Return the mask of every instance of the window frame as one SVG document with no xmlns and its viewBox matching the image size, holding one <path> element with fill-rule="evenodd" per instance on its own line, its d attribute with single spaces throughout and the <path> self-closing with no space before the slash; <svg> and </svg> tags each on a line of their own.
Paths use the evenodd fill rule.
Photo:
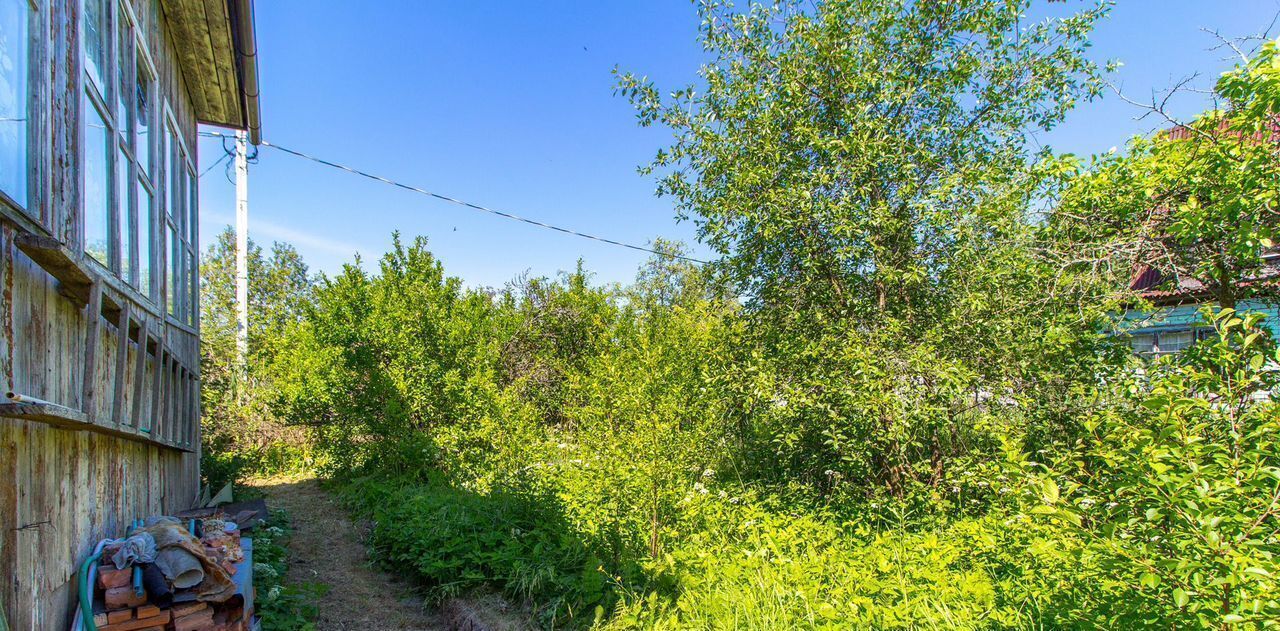
<svg viewBox="0 0 1280 631">
<path fill-rule="evenodd" d="M 1151 345 L 1149 350 L 1143 351 L 1133 348 L 1133 352 L 1140 357 L 1150 359 L 1181 353 L 1193 347 L 1202 341 L 1212 338 L 1213 328 L 1200 326 L 1190 326 L 1149 330 L 1129 333 L 1131 348 L 1138 337 L 1151 336 Z M 1166 335 L 1184 335 L 1190 336 L 1189 343 L 1177 349 L 1169 350 L 1162 348 L 1161 338 Z"/>
<path fill-rule="evenodd" d="M 93 77 L 86 61 L 81 71 L 85 106 L 95 108 L 103 116 L 108 135 L 107 176 L 108 215 L 107 228 L 107 260 L 105 264 L 93 257 L 85 258 L 105 274 L 117 279 L 143 303 L 152 307 L 158 307 L 156 274 L 157 258 L 156 234 L 158 186 L 153 130 L 157 128 L 156 95 L 158 85 L 156 67 L 130 0 L 103 0 L 107 33 L 102 85 Z M 93 0 L 81 0 L 81 58 L 87 60 L 84 4 Z M 86 227 L 89 210 L 87 197 L 81 194 L 80 225 Z M 138 94 L 145 81 L 146 113 L 140 113 Z M 87 252 L 87 229 L 80 229 L 79 239 L 81 250 Z M 81 112 L 81 134 L 90 119 L 90 112 Z M 81 146 L 82 170 L 88 159 L 87 147 Z M 143 142 L 146 155 L 140 155 Z M 140 131 L 145 127 L 145 139 Z"/>
<path fill-rule="evenodd" d="M 171 104 L 166 99 L 161 127 L 162 145 L 160 149 L 165 179 L 164 208 L 159 222 L 165 255 L 163 305 L 164 312 L 169 321 L 186 328 L 195 330 L 198 299 L 198 229 L 192 225 L 197 219 L 199 209 L 190 207 L 194 200 L 198 204 L 198 179 L 196 172 L 195 156 L 186 142 Z"/>
<path fill-rule="evenodd" d="M 23 192 L 24 200 L 20 201 L 0 187 L 0 210 L 11 217 L 10 209 L 23 218 L 42 224 L 42 219 L 39 215 L 40 201 L 39 197 L 38 162 L 41 158 L 35 117 L 39 115 L 37 96 L 44 84 L 44 73 L 39 71 L 43 66 L 37 46 L 40 38 L 32 37 L 31 33 L 39 33 L 43 26 L 44 4 L 39 0 L 9 0 L 26 7 L 26 45 L 24 50 L 25 74 L 23 81 L 24 94 L 19 97 L 25 103 L 24 156 L 25 188 Z"/>
</svg>

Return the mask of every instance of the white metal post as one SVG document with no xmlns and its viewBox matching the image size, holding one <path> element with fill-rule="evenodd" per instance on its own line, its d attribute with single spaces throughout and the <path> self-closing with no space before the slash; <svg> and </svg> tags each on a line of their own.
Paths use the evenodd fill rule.
<svg viewBox="0 0 1280 631">
<path fill-rule="evenodd" d="M 247 148 L 246 131 L 236 131 L 236 159 L 235 163 L 236 183 L 236 286 L 237 320 L 236 332 L 237 358 L 242 369 L 245 365 L 248 347 L 248 273 L 247 264 L 248 230 L 248 193 Z"/>
</svg>

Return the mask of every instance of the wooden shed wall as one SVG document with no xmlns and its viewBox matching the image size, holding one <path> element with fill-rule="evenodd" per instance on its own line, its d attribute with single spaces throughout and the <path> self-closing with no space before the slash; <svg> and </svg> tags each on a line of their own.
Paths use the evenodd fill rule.
<svg viewBox="0 0 1280 631">
<path fill-rule="evenodd" d="M 45 84 L 32 87 L 38 96 L 31 119 L 38 146 L 29 161 L 35 178 L 28 223 L 21 217 L 0 217 L 0 387 L 62 406 L 81 415 L 75 422 L 0 417 L 0 602 L 12 629 L 67 629 L 74 608 L 76 567 L 100 538 L 121 536 L 132 519 L 190 507 L 198 492 L 198 332 L 163 316 L 163 296 L 156 305 L 131 297 L 119 282 L 98 281 L 105 300 L 119 311 L 128 304 L 129 319 L 70 300 L 57 280 L 18 246 L 24 235 L 42 235 L 62 243 L 76 255 L 80 247 L 80 128 L 82 76 L 78 28 L 79 0 L 42 0 L 38 3 L 45 32 L 30 60 L 48 71 Z M 171 110 L 193 155 L 196 144 L 196 121 L 158 0 L 131 0 L 140 19 L 157 72 L 156 107 Z M 158 172 L 157 209 L 163 213 L 168 175 Z M 118 331 L 119 322 L 128 322 L 133 335 Z M 165 270 L 163 247 L 155 269 Z"/>
</svg>

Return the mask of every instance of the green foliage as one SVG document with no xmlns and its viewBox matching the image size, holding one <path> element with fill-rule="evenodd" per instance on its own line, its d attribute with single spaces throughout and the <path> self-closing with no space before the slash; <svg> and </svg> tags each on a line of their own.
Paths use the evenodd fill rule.
<svg viewBox="0 0 1280 631">
<path fill-rule="evenodd" d="M 383 564 L 418 579 L 436 599 L 483 587 L 525 601 L 545 627 L 748 629 L 1265 628 L 1280 618 L 1276 586 L 1280 497 L 1276 348 L 1255 314 L 1216 309 L 1206 316 L 1220 336 L 1179 356 L 1141 364 L 1110 331 L 1134 257 L 1099 264 L 1095 252 L 1136 254 L 1153 242 L 1212 287 L 1222 307 L 1266 284 L 1244 285 L 1274 235 L 1276 144 L 1259 140 L 1277 111 L 1274 43 L 1217 84 L 1230 107 L 1083 168 L 1072 159 L 1028 150 L 1026 132 L 1053 127 L 1076 102 L 1096 96 L 1100 72 L 1085 57 L 1089 30 L 1108 11 L 1105 3 L 1070 17 L 1027 24 L 1025 0 L 905 1 L 835 0 L 735 8 L 702 2 L 705 87 L 663 96 L 647 81 L 622 74 L 619 88 L 636 103 L 642 123 L 668 125 L 677 137 L 650 168 L 720 259 L 701 268 L 678 257 L 682 247 L 665 241 L 629 286 L 599 287 L 581 266 L 552 278 L 520 278 L 502 289 L 470 288 L 448 275 L 422 239 L 395 243 L 371 274 L 356 263 L 313 283 L 285 249 L 264 266 L 264 318 L 241 404 L 229 387 L 224 294 L 209 347 L 215 454 L 206 475 L 227 478 L 247 459 L 263 467 L 321 466 L 337 480 L 346 504 L 373 523 L 371 543 Z M 298 449 L 251 447 L 228 419 L 259 412 L 280 435 L 306 430 Z M 214 270 L 226 266 L 226 243 L 212 253 Z M 1036 206 L 1060 195 L 1062 202 L 1046 215 Z"/>
<path fill-rule="evenodd" d="M 1259 628 L 1280 619 L 1280 533 L 1275 526 L 1280 503 L 1280 411 L 1268 393 L 1278 392 L 1280 351 L 1261 326 L 1261 314 L 1239 315 L 1227 308 L 1207 314 L 1220 336 L 1213 342 L 1198 345 L 1176 361 L 1165 360 L 1151 367 L 1151 374 L 1124 385 L 1132 394 L 1096 411 L 1086 423 L 1089 432 L 1082 440 L 1083 469 L 1065 462 L 1057 468 L 1076 472 L 1064 480 L 1063 505 L 1086 535 L 1090 591 L 1084 602 L 1093 604 L 1091 615 L 1108 625 L 1130 628 L 1220 628 L 1237 622 L 1245 628 Z"/>
<path fill-rule="evenodd" d="M 766 480 L 804 483 L 817 495 L 885 495 L 909 502 L 978 468 L 998 449 L 997 436 L 1029 429 L 1027 440 L 1058 441 L 1057 425 L 1074 410 L 1074 397 L 1092 370 L 1103 311 L 1065 308 L 1063 297 L 1026 290 L 1053 284 L 1056 271 L 1034 257 L 1035 222 L 1029 207 L 1055 182 L 1055 175 L 1029 147 L 1028 134 L 1055 126 L 1076 103 L 1099 94 L 1100 72 L 1085 56 L 1090 30 L 1110 9 L 1105 2 L 1065 18 L 1027 23 L 1030 1 L 976 0 L 933 2 L 838 0 L 818 3 L 783 2 L 737 10 L 729 3 L 701 2 L 702 42 L 710 58 L 700 74 L 705 86 L 683 88 L 664 98 L 652 83 L 624 72 L 618 89 L 634 102 L 641 124 L 671 127 L 677 139 L 645 170 L 660 176 L 659 193 L 673 197 L 679 210 L 696 221 L 700 238 L 721 254 L 719 268 L 748 306 L 731 383 L 745 410 L 750 473 Z M 1030 390 L 1048 394 L 1027 405 Z"/>
<path fill-rule="evenodd" d="M 1070 243 L 1060 248 L 1075 266 L 1110 271 L 1104 282 L 1120 287 L 1137 264 L 1160 270 L 1170 286 L 1189 279 L 1202 283 L 1216 303 L 1233 308 L 1237 301 L 1253 297 L 1275 297 L 1274 287 L 1250 282 L 1263 270 L 1262 256 L 1280 236 L 1280 145 L 1276 141 L 1280 80 L 1276 79 L 1280 62 L 1277 42 L 1267 42 L 1251 59 L 1219 77 L 1215 92 L 1222 105 L 1171 131 L 1132 139 L 1126 152 L 1095 157 L 1089 166 L 1075 165 L 1079 175 L 1071 183 L 1053 220 L 1055 231 Z"/>
<path fill-rule="evenodd" d="M 314 622 L 319 613 L 316 602 L 327 593 L 329 586 L 321 583 L 304 583 L 296 585 L 285 585 L 285 576 L 287 569 L 287 550 L 286 545 L 290 531 L 288 514 L 283 511 L 272 511 L 267 523 L 253 531 L 254 551 L 254 583 L 258 595 L 255 604 L 264 631 L 312 631 L 316 629 Z"/>
<path fill-rule="evenodd" d="M 253 315 L 248 332 L 249 350 L 242 367 L 236 354 L 235 259 L 235 234 L 229 227 L 218 235 L 201 260 L 201 288 L 202 470 L 206 485 L 216 488 L 247 474 L 271 472 L 262 468 L 278 468 L 279 464 L 261 458 L 271 452 L 271 445 L 299 444 L 301 436 L 278 420 L 271 405 L 274 395 L 274 372 L 270 368 L 284 348 L 281 342 L 286 332 L 300 320 L 304 306 L 311 298 L 312 282 L 299 253 L 289 244 L 275 243 L 267 254 L 250 239 L 247 250 L 249 307 Z"/>
<path fill-rule="evenodd" d="M 501 585 L 513 596 L 540 604 L 538 616 L 552 627 L 606 600 L 606 579 L 601 560 L 592 554 L 556 511 L 554 502 L 505 492 L 479 494 L 452 487 L 438 481 L 415 486 L 396 481 L 360 479 L 345 486 L 343 496 L 356 511 L 374 520 L 370 543 L 388 570 L 410 573 L 429 584 L 429 597 L 437 602 L 485 585 Z"/>
</svg>

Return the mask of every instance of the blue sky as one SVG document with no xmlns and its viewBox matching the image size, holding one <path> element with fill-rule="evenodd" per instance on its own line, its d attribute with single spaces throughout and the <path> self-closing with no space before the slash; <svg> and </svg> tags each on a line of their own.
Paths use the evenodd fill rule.
<svg viewBox="0 0 1280 631">
<path fill-rule="evenodd" d="M 693 225 L 676 222 L 670 201 L 653 196 L 655 183 L 634 171 L 670 139 L 668 130 L 638 128 L 627 100 L 613 95 L 613 66 L 650 76 L 667 89 L 693 80 L 701 58 L 694 5 L 688 0 L 494 2 L 269 0 L 256 2 L 265 140 L 451 196 L 610 238 L 643 244 L 658 236 L 693 241 Z M 630 281 L 645 254 L 551 232 L 472 211 L 316 165 L 265 147 L 250 171 L 250 233 L 260 244 L 282 239 L 294 244 L 316 271 L 333 272 L 359 252 L 369 266 L 388 248 L 395 229 L 407 238 L 424 235 L 449 272 L 472 285 L 499 286 L 524 271 L 541 276 L 572 268 L 580 257 L 600 282 Z M 1114 79 L 1139 100 L 1197 71 L 1203 88 L 1231 64 L 1223 51 L 1208 51 L 1216 41 L 1199 29 L 1211 28 L 1230 35 L 1256 34 L 1280 12 L 1280 0 L 1122 0 L 1095 34 L 1094 56 L 1125 63 Z M 1158 120 L 1135 121 L 1136 109 L 1113 97 L 1080 107 L 1065 125 L 1039 140 L 1061 151 L 1099 153 L 1158 126 Z M 205 243 L 234 219 L 234 189 L 218 166 L 201 180 L 201 232 Z M 217 138 L 201 142 L 202 170 L 224 154 Z M 1184 114 L 1196 112 L 1205 104 L 1192 96 L 1174 104 Z"/>
</svg>

